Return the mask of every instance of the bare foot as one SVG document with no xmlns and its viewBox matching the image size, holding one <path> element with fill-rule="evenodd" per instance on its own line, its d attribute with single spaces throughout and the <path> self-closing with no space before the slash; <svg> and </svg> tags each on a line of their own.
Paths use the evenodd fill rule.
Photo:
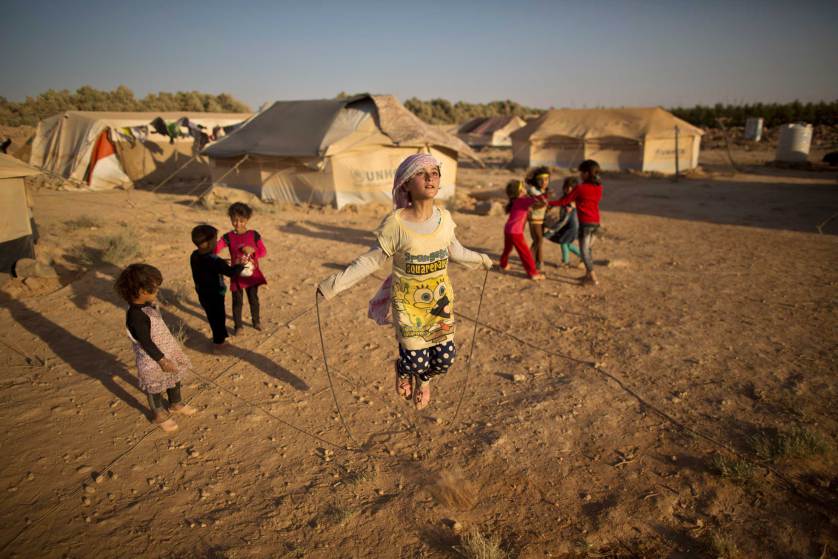
<svg viewBox="0 0 838 559">
<path fill-rule="evenodd" d="M 501 270 L 506 271 L 507 271 L 510 269 L 510 265 L 508 264 L 504 266 L 499 264 L 498 266 Z"/>
<path fill-rule="evenodd" d="M 154 423 L 165 432 L 169 433 L 177 430 L 178 426 L 176 422 L 170 417 L 168 417 L 162 414 L 157 414 L 154 418 L 153 423 Z"/>
<path fill-rule="evenodd" d="M 430 404 L 430 382 L 421 382 L 420 380 L 415 388 L 414 395 L 414 403 L 417 410 L 423 410 Z"/>
<path fill-rule="evenodd" d="M 395 361 L 396 379 L 396 390 L 398 395 L 408 400 L 412 399 L 411 398 L 412 390 L 412 381 L 410 377 L 406 377 L 400 376 L 398 369 L 398 360 Z"/>
<path fill-rule="evenodd" d="M 230 347 L 228 343 L 227 342 L 223 342 L 219 344 L 213 343 L 212 352 L 215 354 L 225 354 L 227 349 Z"/>
<path fill-rule="evenodd" d="M 187 416 L 191 416 L 197 414 L 197 410 L 187 404 L 179 403 L 180 404 L 175 404 L 170 407 L 170 411 L 183 415 Z"/>
<path fill-rule="evenodd" d="M 540 273 L 537 273 L 532 276 L 529 278 L 535 281 L 543 281 L 547 278 L 544 274 Z"/>
</svg>

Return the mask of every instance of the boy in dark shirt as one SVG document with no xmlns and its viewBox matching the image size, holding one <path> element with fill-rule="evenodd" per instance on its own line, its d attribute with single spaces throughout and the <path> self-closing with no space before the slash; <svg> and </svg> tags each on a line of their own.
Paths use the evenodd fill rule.
<svg viewBox="0 0 838 559">
<path fill-rule="evenodd" d="M 235 277 L 239 275 L 245 266 L 241 264 L 231 266 L 213 252 L 217 242 L 218 230 L 210 225 L 199 225 L 194 228 L 191 234 L 193 243 L 198 247 L 191 255 L 190 260 L 193 278 L 199 301 L 206 313 L 212 332 L 214 350 L 220 350 L 224 348 L 228 332 L 226 328 L 225 303 L 226 286 L 222 276 Z"/>
</svg>

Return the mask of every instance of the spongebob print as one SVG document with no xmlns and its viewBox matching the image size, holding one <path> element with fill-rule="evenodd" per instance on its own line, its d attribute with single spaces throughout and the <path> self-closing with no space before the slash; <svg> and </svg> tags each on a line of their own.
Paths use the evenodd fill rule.
<svg viewBox="0 0 838 559">
<path fill-rule="evenodd" d="M 417 279 L 409 277 L 401 277 L 393 285 L 393 295 L 394 315 L 399 317 L 399 328 L 403 338 L 419 337 L 429 343 L 437 343 L 443 341 L 453 333 L 453 293 L 446 273 L 429 278 Z"/>
</svg>

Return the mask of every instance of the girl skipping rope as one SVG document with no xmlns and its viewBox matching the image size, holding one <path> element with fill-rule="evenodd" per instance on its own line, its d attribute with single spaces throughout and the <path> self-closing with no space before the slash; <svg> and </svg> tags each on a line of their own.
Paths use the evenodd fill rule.
<svg viewBox="0 0 838 559">
<path fill-rule="evenodd" d="M 434 376 L 446 373 L 455 360 L 454 294 L 447 268 L 450 260 L 471 268 L 481 264 L 488 271 L 491 267 L 491 259 L 486 255 L 472 251 L 462 246 L 455 236 L 456 225 L 448 211 L 433 204 L 440 188 L 440 163 L 429 154 L 414 154 L 405 159 L 396 171 L 392 192 L 394 211 L 383 220 L 376 232 L 377 239 L 370 251 L 360 256 L 344 270 L 329 277 L 319 284 L 317 295 L 329 300 L 379 269 L 388 259 L 392 258 L 392 272 L 369 303 L 368 316 L 381 325 L 390 323 L 390 312 L 399 346 L 399 357 L 395 363 L 396 391 L 400 396 L 413 401 L 418 410 L 426 408 L 430 401 L 430 381 Z"/>
</svg>

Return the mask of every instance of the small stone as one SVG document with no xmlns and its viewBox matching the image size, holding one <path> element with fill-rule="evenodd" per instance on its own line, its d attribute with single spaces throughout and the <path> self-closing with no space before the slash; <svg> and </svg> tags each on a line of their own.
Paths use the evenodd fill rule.
<svg viewBox="0 0 838 559">
<path fill-rule="evenodd" d="M 87 523 L 91 523 L 92 521 L 91 517 L 90 516 L 86 516 L 85 515 L 84 520 Z"/>
<path fill-rule="evenodd" d="M 109 478 L 113 480 L 117 480 L 118 478 L 118 474 L 112 471 L 108 473 Z"/>
<path fill-rule="evenodd" d="M 26 480 L 31 481 L 35 479 L 35 477 L 33 473 L 32 472 L 28 472 L 26 476 Z"/>
<path fill-rule="evenodd" d="M 511 380 L 515 383 L 520 383 L 525 381 L 526 379 L 526 375 L 522 374 L 513 374 L 511 378 Z"/>
<path fill-rule="evenodd" d="M 435 420 L 434 420 L 437 425 L 439 425 L 443 424 L 444 420 L 440 417 L 436 417 Z"/>
<path fill-rule="evenodd" d="M 97 474 L 94 479 L 95 483 L 100 484 L 102 484 L 105 480 L 106 479 L 104 475 L 100 474 Z"/>
<path fill-rule="evenodd" d="M 82 474 L 87 474 L 91 472 L 92 471 L 92 467 L 87 465 L 84 465 L 80 466 L 76 469 L 77 473 Z"/>
<path fill-rule="evenodd" d="M 194 449 L 190 449 L 188 452 L 188 456 L 191 458 L 196 458 L 200 456 L 200 452 Z"/>
<path fill-rule="evenodd" d="M 455 520 L 452 524 L 451 527 L 452 532 L 454 535 L 458 535 L 462 533 L 463 531 L 463 527 L 461 523 Z"/>
<path fill-rule="evenodd" d="M 85 496 L 82 500 L 83 505 L 88 506 L 91 504 L 91 501 L 89 497 Z"/>
<path fill-rule="evenodd" d="M 89 494 L 95 494 L 96 492 L 96 488 L 90 485 L 85 485 L 84 487 L 84 491 Z"/>
</svg>

